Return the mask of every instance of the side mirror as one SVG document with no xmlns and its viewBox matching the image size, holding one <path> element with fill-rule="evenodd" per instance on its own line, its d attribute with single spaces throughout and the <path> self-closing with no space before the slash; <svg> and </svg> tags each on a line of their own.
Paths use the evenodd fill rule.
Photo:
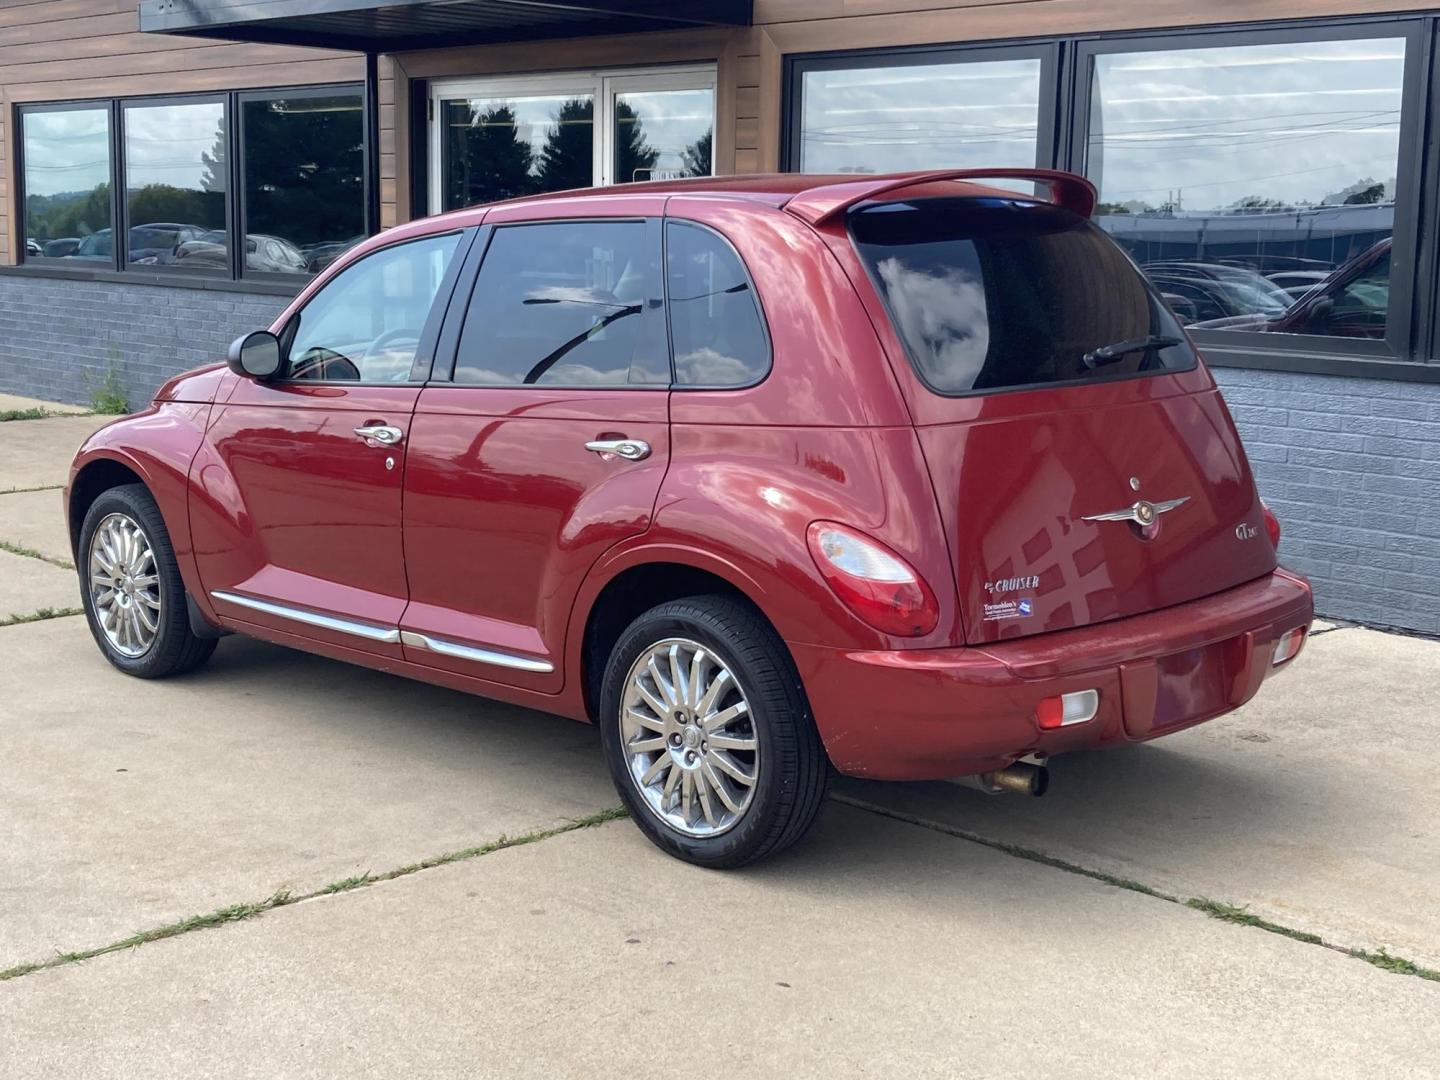
<svg viewBox="0 0 1440 1080">
<path fill-rule="evenodd" d="M 274 377 L 279 371 L 281 364 L 280 342 L 272 332 L 262 330 L 252 332 L 234 340 L 227 351 L 227 364 L 237 375 L 262 381 Z"/>
</svg>

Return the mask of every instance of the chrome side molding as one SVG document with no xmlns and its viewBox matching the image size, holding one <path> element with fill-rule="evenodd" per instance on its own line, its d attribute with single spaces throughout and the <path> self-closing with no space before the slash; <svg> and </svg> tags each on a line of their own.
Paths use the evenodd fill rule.
<svg viewBox="0 0 1440 1080">
<path fill-rule="evenodd" d="M 402 639 L 398 628 L 380 626 L 354 621 L 226 591 L 211 591 L 213 598 L 307 625 L 323 628 L 373 641 L 387 643 L 398 643 Z"/>
<path fill-rule="evenodd" d="M 546 661 L 461 644 L 410 631 L 401 631 L 398 638 L 405 646 L 427 650 L 443 656 L 512 669 L 538 673 L 553 673 L 553 665 Z"/>
</svg>

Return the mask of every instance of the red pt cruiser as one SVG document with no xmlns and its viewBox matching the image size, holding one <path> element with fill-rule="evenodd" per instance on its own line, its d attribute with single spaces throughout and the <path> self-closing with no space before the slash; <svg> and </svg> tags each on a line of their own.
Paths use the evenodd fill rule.
<svg viewBox="0 0 1440 1080">
<path fill-rule="evenodd" d="M 76 456 L 66 498 L 89 624 L 106 658 L 131 675 L 161 677 L 199 666 L 230 631 L 597 723 L 615 784 L 638 825 L 665 851 L 706 866 L 736 866 L 794 843 L 813 821 L 831 771 L 890 780 L 974 776 L 984 788 L 1040 791 L 1048 755 L 1154 738 L 1237 708 L 1302 647 L 1313 612 L 1308 583 L 1276 566 L 1279 527 L 1258 497 L 1243 449 L 1217 388 L 1178 323 L 1120 249 L 1089 221 L 1096 193 L 1084 178 L 1035 169 L 854 178 L 783 175 L 683 181 L 539 197 L 462 211 L 395 228 L 355 248 L 312 283 L 271 327 L 235 342 L 228 363 L 172 379 L 148 409 L 97 432 Z"/>
</svg>

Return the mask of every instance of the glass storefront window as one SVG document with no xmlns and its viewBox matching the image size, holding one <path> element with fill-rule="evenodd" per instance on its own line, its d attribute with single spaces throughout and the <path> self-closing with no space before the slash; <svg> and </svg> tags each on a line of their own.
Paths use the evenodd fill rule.
<svg viewBox="0 0 1440 1080">
<path fill-rule="evenodd" d="M 594 98 L 589 93 L 494 97 L 476 97 L 442 102 L 443 207 L 448 210 L 520 196 L 592 185 L 594 168 Z"/>
<path fill-rule="evenodd" d="M 1101 192 L 1096 219 L 1142 266 L 1184 322 L 1191 327 L 1377 339 L 1386 336 L 1391 238 L 1396 212 L 1406 41 L 1400 38 L 1242 45 L 1095 55 L 1085 170 Z"/>
<path fill-rule="evenodd" d="M 936 168 L 1032 167 L 1036 166 L 1043 62 L 1038 57 L 938 63 L 903 63 L 897 60 L 883 65 L 808 67 L 801 72 L 798 165 L 802 172 L 835 173 L 878 173 Z"/>
<path fill-rule="evenodd" d="M 128 106 L 123 111 L 125 190 L 128 225 L 127 263 L 131 266 L 166 266 L 184 269 L 222 271 L 228 266 L 226 225 L 227 133 L 223 100 Z M 207 252 L 203 259 L 188 252 Z"/>
<path fill-rule="evenodd" d="M 241 103 L 244 263 L 246 272 L 275 273 L 317 273 L 365 236 L 364 132 L 362 95 L 350 92 L 322 96 L 300 94 L 247 98 Z M 225 249 L 197 246 L 180 254 L 198 264 L 216 259 L 224 266 Z"/>
<path fill-rule="evenodd" d="M 625 92 L 615 94 L 613 114 L 614 177 L 617 183 L 704 176 L 712 173 L 713 150 L 714 91 L 706 88 Z"/>
<path fill-rule="evenodd" d="M 109 110 L 103 106 L 26 112 L 22 119 L 25 258 L 55 258 L 110 263 L 113 257 Z"/>
</svg>

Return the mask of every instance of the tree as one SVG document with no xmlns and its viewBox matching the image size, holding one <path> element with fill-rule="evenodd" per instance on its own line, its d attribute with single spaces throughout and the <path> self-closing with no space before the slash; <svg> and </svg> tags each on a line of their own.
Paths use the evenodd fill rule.
<svg viewBox="0 0 1440 1080">
<path fill-rule="evenodd" d="M 683 149 L 681 156 L 681 169 L 683 177 L 702 177 L 711 175 L 713 156 L 713 129 L 707 128 L 704 134 Z"/>
<path fill-rule="evenodd" d="M 1343 200 L 1344 205 L 1352 205 L 1373 204 L 1382 202 L 1385 198 L 1386 189 L 1384 183 L 1375 183 L 1358 191 L 1351 192 Z"/>
<path fill-rule="evenodd" d="M 364 167 L 362 110 L 358 98 L 273 99 L 247 102 L 244 107 L 246 233 L 281 236 L 301 248 L 318 243 L 348 240 L 364 232 Z M 223 169 L 223 160 L 210 155 L 205 164 Z"/>
<path fill-rule="evenodd" d="M 513 107 L 501 104 L 471 115 L 469 123 L 457 129 L 452 128 L 449 137 L 458 140 L 453 169 L 447 177 L 447 207 L 453 208 L 529 194 L 536 190 L 531 171 L 535 155 L 528 142 L 520 136 Z"/>
<path fill-rule="evenodd" d="M 650 178 L 638 174 L 651 172 L 660 156 L 659 151 L 650 147 L 646 140 L 640 115 L 627 103 L 617 98 L 615 105 L 617 132 L 616 161 L 616 180 L 623 183 Z"/>
<path fill-rule="evenodd" d="M 553 126 L 547 130 L 545 142 L 540 152 L 535 180 L 539 191 L 554 191 L 591 186 L 593 182 L 593 152 L 594 142 L 593 119 L 593 101 L 588 98 L 574 98 L 564 101 L 553 119 Z"/>
</svg>

